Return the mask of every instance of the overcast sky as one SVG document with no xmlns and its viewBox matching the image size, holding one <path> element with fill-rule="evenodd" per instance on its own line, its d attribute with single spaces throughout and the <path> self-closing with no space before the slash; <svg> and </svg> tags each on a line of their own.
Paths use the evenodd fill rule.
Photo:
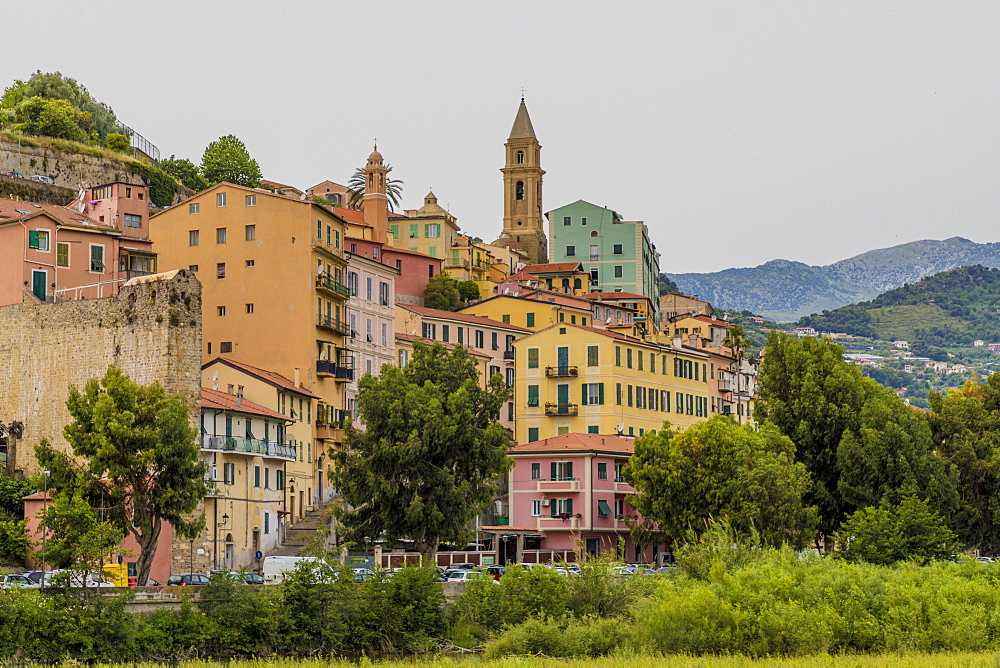
<svg viewBox="0 0 1000 668">
<path fill-rule="evenodd" d="M 1000 172 L 998 87 L 1000 2 L 592 2 L 294 1 L 132 3 L 5 2 L 4 23 L 21 29 L 7 31 L 0 69 L 5 83 L 39 69 L 74 77 L 167 155 L 199 159 L 207 143 L 230 132 L 242 138 L 268 178 L 304 189 L 325 179 L 344 182 L 371 151 L 373 139 L 404 185 L 404 207 L 415 209 L 431 186 L 465 231 L 492 241 L 501 230 L 503 145 L 512 124 L 522 86 L 542 151 L 546 211 L 582 198 L 648 224 L 666 272 L 712 271 L 782 258 L 823 265 L 868 250 L 919 239 L 963 236 L 979 242 L 996 241 Z"/>
</svg>

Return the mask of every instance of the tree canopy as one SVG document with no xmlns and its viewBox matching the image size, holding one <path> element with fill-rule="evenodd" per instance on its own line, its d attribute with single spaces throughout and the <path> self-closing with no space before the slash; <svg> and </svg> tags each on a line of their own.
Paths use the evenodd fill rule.
<svg viewBox="0 0 1000 668">
<path fill-rule="evenodd" d="M 348 208 L 357 209 L 361 207 L 366 190 L 365 170 L 359 166 L 347 182 Z M 397 179 L 390 179 L 389 175 L 393 169 L 391 165 L 386 165 L 386 194 L 390 210 L 395 211 L 401 204 L 402 188 L 404 181 Z"/>
<path fill-rule="evenodd" d="M 91 131 L 94 139 L 104 140 L 109 133 L 119 132 L 114 112 L 107 104 L 97 101 L 84 86 L 72 78 L 63 76 L 60 72 L 46 73 L 37 70 L 27 82 L 18 80 L 5 90 L 0 103 L 0 107 L 18 109 L 20 114 L 23 105 L 35 98 L 45 101 L 65 101 L 71 110 L 78 112 L 74 115 L 79 121 L 80 115 L 86 115 L 86 121 L 79 129 L 84 132 L 83 138 L 61 134 L 49 134 L 48 130 L 59 127 L 63 133 L 62 121 L 50 125 L 32 126 L 21 129 L 28 134 L 40 134 L 84 141 L 91 139 Z M 40 105 L 33 103 L 38 108 L 47 108 L 51 110 L 62 110 L 62 114 L 68 117 L 64 106 Z"/>
<path fill-rule="evenodd" d="M 209 187 L 223 181 L 248 187 L 259 187 L 262 176 L 260 168 L 256 160 L 251 157 L 244 143 L 234 135 L 227 135 L 209 144 L 203 152 L 201 170 L 202 174 Z"/>
<path fill-rule="evenodd" d="M 201 461 L 188 403 L 181 397 L 169 397 L 158 383 L 146 386 L 135 383 L 117 367 L 110 366 L 103 378 L 89 380 L 82 390 L 71 385 L 67 406 L 74 421 L 65 427 L 64 434 L 71 447 L 73 456 L 57 451 L 44 441 L 35 448 L 40 466 L 52 470 L 52 485 L 60 495 L 85 499 L 92 508 L 101 508 L 106 522 L 126 535 L 133 534 L 140 547 L 137 563 L 139 582 L 146 583 L 164 521 L 170 522 L 174 531 L 182 535 L 192 535 L 201 529 L 202 518 L 190 518 L 207 491 L 205 479 L 207 464 Z"/>
<path fill-rule="evenodd" d="M 853 513 L 844 524 L 840 533 L 842 547 L 841 556 L 850 561 L 862 561 L 875 564 L 888 564 L 904 560 L 916 560 L 924 563 L 932 559 L 948 558 L 957 548 L 956 537 L 940 514 L 931 509 L 927 502 L 909 495 L 896 505 L 885 507 L 867 507 Z"/>
<path fill-rule="evenodd" d="M 739 425 L 729 416 L 718 415 L 681 432 L 666 429 L 640 437 L 635 443 L 635 453 L 625 469 L 626 477 L 638 492 L 628 502 L 645 517 L 656 521 L 661 529 L 676 539 L 691 533 L 698 537 L 709 525 L 711 520 L 726 518 L 735 531 L 745 533 L 754 528 L 764 543 L 774 545 L 786 543 L 801 546 L 813 539 L 816 518 L 815 509 L 806 506 L 802 500 L 809 487 L 809 476 L 804 466 L 794 460 L 794 444 L 774 426 L 765 424 L 757 431 L 749 425 Z"/>
<path fill-rule="evenodd" d="M 208 188 L 209 184 L 201 173 L 200 168 L 190 160 L 185 158 L 177 158 L 173 154 L 169 159 L 163 160 L 159 163 L 159 167 L 179 181 L 184 185 L 194 191 L 199 192 Z"/>
<path fill-rule="evenodd" d="M 344 503 L 334 508 L 342 538 L 349 541 L 383 540 L 390 544 L 406 537 L 413 540 L 417 550 L 429 560 L 441 542 L 465 543 L 471 521 L 494 499 L 498 486 L 493 482 L 508 471 L 512 463 L 506 451 L 513 444 L 507 432 L 496 419 L 510 392 L 498 374 L 492 377 L 484 390 L 480 385 L 476 359 L 461 346 L 450 351 L 440 344 L 428 345 L 416 341 L 411 361 L 403 368 L 384 366 L 380 376 L 365 375 L 359 382 L 357 408 L 365 430 L 350 428 L 343 448 L 333 453 L 333 481 Z"/>
<path fill-rule="evenodd" d="M 425 288 L 424 299 L 424 307 L 450 311 L 457 311 L 464 307 L 461 295 L 458 288 L 459 282 L 446 272 L 442 272 L 429 279 Z"/>
</svg>

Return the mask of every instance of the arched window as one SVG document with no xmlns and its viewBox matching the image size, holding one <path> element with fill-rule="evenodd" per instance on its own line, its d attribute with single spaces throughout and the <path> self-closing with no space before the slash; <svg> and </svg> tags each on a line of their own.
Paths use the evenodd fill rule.
<svg viewBox="0 0 1000 668">
<path fill-rule="evenodd" d="M 516 184 L 516 196 L 515 194 L 517 200 L 524 200 L 524 182 L 519 180 Z"/>
<path fill-rule="evenodd" d="M 520 150 L 516 152 L 516 163 L 519 164 L 523 164 L 524 162 L 524 152 Z"/>
<path fill-rule="evenodd" d="M 574 289 L 578 290 L 582 288 L 582 284 L 581 279 L 577 278 L 578 279 L 574 279 Z"/>
<path fill-rule="evenodd" d="M 567 288 L 569 288 L 570 283 L 568 278 L 563 278 L 562 281 L 562 287 Z"/>
<path fill-rule="evenodd" d="M 593 239 L 594 238 L 598 237 L 598 233 L 595 229 L 594 231 L 591 231 L 590 235 Z"/>
<path fill-rule="evenodd" d="M 369 173 L 368 178 L 368 186 L 369 190 L 373 190 L 374 188 L 374 175 L 373 173 Z"/>
</svg>

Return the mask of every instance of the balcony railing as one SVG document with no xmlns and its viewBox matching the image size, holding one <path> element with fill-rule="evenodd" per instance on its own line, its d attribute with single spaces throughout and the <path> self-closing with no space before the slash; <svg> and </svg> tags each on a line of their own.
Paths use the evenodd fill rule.
<svg viewBox="0 0 1000 668">
<path fill-rule="evenodd" d="M 545 416 L 574 416 L 578 415 L 578 405 L 570 403 L 568 404 L 545 404 Z"/>
<path fill-rule="evenodd" d="M 354 369 L 352 368 L 339 365 L 335 362 L 327 360 L 317 360 L 316 366 L 317 374 L 323 376 L 331 376 L 338 380 L 343 380 L 350 381 L 354 379 Z"/>
<path fill-rule="evenodd" d="M 469 268 L 469 260 L 465 258 L 453 258 L 445 263 L 445 268 Z"/>
<path fill-rule="evenodd" d="M 576 366 L 562 365 L 553 367 L 549 366 L 545 368 L 545 373 L 546 377 L 574 377 L 578 375 L 578 367 Z"/>
<path fill-rule="evenodd" d="M 328 316 L 318 316 L 317 321 L 317 326 L 323 329 L 345 336 L 352 336 L 352 331 L 349 325 L 344 321 Z"/>
<path fill-rule="evenodd" d="M 515 351 L 513 350 L 506 350 L 503 354 L 503 359 L 506 360 L 514 360 L 515 358 Z"/>
<path fill-rule="evenodd" d="M 316 277 L 316 286 L 318 289 L 330 292 L 341 297 L 347 298 L 351 295 L 349 288 L 336 280 L 328 274 L 321 274 Z"/>
<path fill-rule="evenodd" d="M 227 436 L 216 436 L 202 435 L 202 449 L 229 452 L 237 452 L 292 460 L 296 459 L 295 447 L 279 443 L 250 438 Z"/>
</svg>

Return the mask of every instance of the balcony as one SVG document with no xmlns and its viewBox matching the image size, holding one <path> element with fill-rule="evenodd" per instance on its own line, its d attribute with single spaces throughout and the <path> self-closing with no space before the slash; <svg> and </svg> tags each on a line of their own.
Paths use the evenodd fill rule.
<svg viewBox="0 0 1000 668">
<path fill-rule="evenodd" d="M 554 367 L 550 366 L 545 367 L 545 375 L 549 378 L 570 377 L 574 377 L 578 376 L 578 366 L 574 366 L 563 365 Z"/>
<path fill-rule="evenodd" d="M 578 415 L 578 404 L 554 404 L 550 403 L 545 405 L 544 412 L 545 416 L 574 416 Z"/>
<path fill-rule="evenodd" d="M 347 426 L 351 425 L 353 418 L 353 411 L 337 409 L 332 410 L 331 409 L 321 410 L 319 414 L 325 417 L 318 417 L 315 424 L 316 432 L 316 438 L 332 440 L 340 442 L 344 441 L 345 431 Z"/>
<path fill-rule="evenodd" d="M 321 274 L 316 277 L 316 287 L 319 291 L 327 293 L 333 296 L 341 297 L 346 299 L 350 297 L 350 291 L 348 287 L 337 281 L 328 274 Z"/>
<path fill-rule="evenodd" d="M 318 316 L 317 321 L 317 327 L 333 332 L 342 336 L 352 336 L 352 330 L 346 322 L 329 316 Z"/>
<path fill-rule="evenodd" d="M 571 515 L 567 515 L 565 519 L 560 515 L 542 516 L 536 518 L 537 522 L 537 528 L 540 530 L 546 530 L 567 529 L 571 530 L 580 528 L 582 525 L 582 521 L 575 513 Z M 549 510 L 544 508 L 543 511 Z"/>
<path fill-rule="evenodd" d="M 515 354 L 514 350 L 506 350 L 503 354 L 503 359 L 505 360 L 509 360 L 513 361 L 515 358 Z"/>
<path fill-rule="evenodd" d="M 328 360 L 317 360 L 316 367 L 317 374 L 322 377 L 331 377 L 339 381 L 352 381 L 354 378 L 354 369 L 352 368 L 343 366 Z"/>
<path fill-rule="evenodd" d="M 469 269 L 469 260 L 465 258 L 453 258 L 450 260 L 445 262 L 444 267 L 447 268 L 458 268 Z"/>
<path fill-rule="evenodd" d="M 327 254 L 331 257 L 343 260 L 342 250 L 336 247 L 332 244 L 329 244 L 320 239 L 313 237 L 311 241 L 312 248 Z"/>
<path fill-rule="evenodd" d="M 581 491 L 581 486 L 580 481 L 574 478 L 553 478 L 555 479 L 541 480 L 536 481 L 536 491 L 546 493 L 573 493 Z"/>
<path fill-rule="evenodd" d="M 245 453 L 251 455 L 284 459 L 294 461 L 296 457 L 295 447 L 279 443 L 251 438 L 228 436 L 216 436 L 202 435 L 202 448 L 205 450 L 225 452 Z"/>
</svg>

